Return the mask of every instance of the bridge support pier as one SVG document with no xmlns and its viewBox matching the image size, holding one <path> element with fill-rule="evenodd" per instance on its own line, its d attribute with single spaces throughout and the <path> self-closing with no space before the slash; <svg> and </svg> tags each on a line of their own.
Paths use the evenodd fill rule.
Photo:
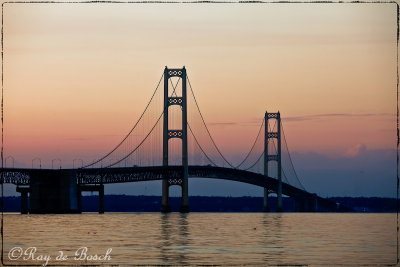
<svg viewBox="0 0 400 267">
<path fill-rule="evenodd" d="M 266 188 L 264 188 L 264 194 L 263 209 L 264 212 L 268 212 L 270 211 L 269 204 L 269 190 Z"/>
<path fill-rule="evenodd" d="M 102 183 L 99 187 L 99 214 L 104 214 L 104 186 Z"/>
<path fill-rule="evenodd" d="M 165 212 L 170 212 L 171 210 L 169 203 L 169 186 L 167 178 L 162 181 L 162 201 L 161 212 L 167 213 Z"/>
<path fill-rule="evenodd" d="M 303 211 L 308 212 L 314 212 L 318 210 L 317 199 L 317 198 L 316 194 L 311 194 L 311 195 L 303 200 Z"/>
<path fill-rule="evenodd" d="M 295 207 L 295 209 L 294 207 L 295 212 L 304 212 L 305 210 L 305 201 L 303 199 L 295 198 L 295 204 L 294 202 Z"/>
<path fill-rule="evenodd" d="M 28 187 L 20 187 L 18 186 L 16 190 L 17 192 L 21 193 L 21 214 L 28 214 L 29 209 L 28 208 L 28 193 L 30 192 L 30 188 Z"/>
<path fill-rule="evenodd" d="M 296 206 L 295 210 L 299 212 L 315 212 L 319 210 L 318 205 L 318 196 L 315 194 L 310 194 L 309 196 L 301 198 L 295 199 L 296 200 L 295 204 Z"/>
<path fill-rule="evenodd" d="M 86 191 L 89 192 L 98 192 L 99 196 L 99 214 L 103 214 L 104 212 L 104 184 L 99 184 L 101 185 L 81 185 L 79 191 L 80 192 Z"/>
<path fill-rule="evenodd" d="M 316 194 L 313 194 L 313 211 L 316 212 L 318 211 L 318 198 Z"/>
<path fill-rule="evenodd" d="M 182 200 L 180 208 L 180 212 L 182 213 L 186 213 L 189 212 L 188 194 L 188 179 L 186 175 L 186 179 L 183 179 L 183 182 L 181 187 L 182 195 Z"/>
<path fill-rule="evenodd" d="M 80 198 L 77 181 L 76 170 L 35 170 L 37 169 L 31 171 L 30 176 L 30 199 L 29 197 L 30 208 L 29 212 L 32 213 L 46 214 L 53 213 L 80 213 L 79 204 L 79 198 Z"/>
<path fill-rule="evenodd" d="M 82 190 L 81 188 L 82 186 L 78 184 L 77 189 L 77 202 L 78 210 L 81 214 L 82 210 Z"/>
</svg>

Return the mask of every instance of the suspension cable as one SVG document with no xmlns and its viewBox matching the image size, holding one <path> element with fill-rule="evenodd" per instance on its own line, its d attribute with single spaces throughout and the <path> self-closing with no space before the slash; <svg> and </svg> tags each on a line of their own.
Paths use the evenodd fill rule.
<svg viewBox="0 0 400 267">
<path fill-rule="evenodd" d="M 289 180 L 285 173 L 284 169 L 283 168 L 281 169 L 282 171 L 284 179 L 285 177 L 286 183 L 290 185 Z"/>
<path fill-rule="evenodd" d="M 218 166 L 205 152 L 201 145 L 199 143 L 193 131 L 188 122 L 187 123 L 187 124 L 192 135 L 193 136 L 196 143 L 200 149 L 206 157 L 214 166 Z"/>
<path fill-rule="evenodd" d="M 162 116 L 167 109 L 168 106 L 167 103 L 165 103 L 163 111 L 158 118 L 156 122 L 151 129 L 144 138 L 136 147 L 136 148 L 129 153 L 125 156 L 119 160 L 109 165 L 105 166 L 105 168 L 108 168 L 116 165 L 126 159 L 134 153 L 145 141 L 150 135 L 153 131 L 160 120 Z M 179 83 L 179 79 L 174 87 L 172 83 L 173 89 L 172 95 L 174 94 L 178 83 Z"/>
<path fill-rule="evenodd" d="M 219 154 L 227 164 L 231 167 L 235 169 L 235 166 L 234 166 L 225 158 L 216 144 L 206 124 L 203 116 L 201 112 L 196 98 L 193 91 L 188 75 L 187 78 L 191 92 L 195 101 L 195 103 L 201 117 L 203 123 L 210 138 L 214 146 Z"/>
<path fill-rule="evenodd" d="M 259 137 L 262 130 L 262 128 L 264 124 L 265 120 L 263 119 L 257 135 L 251 148 L 246 156 L 240 164 L 235 167 L 235 168 L 239 168 L 247 159 L 250 155 L 254 148 Z"/>
<path fill-rule="evenodd" d="M 245 169 L 242 169 L 246 171 L 254 167 L 260 160 L 264 154 L 264 151 L 262 151 L 262 152 L 255 162 L 254 164 L 253 164 L 249 167 Z"/>
<path fill-rule="evenodd" d="M 218 166 L 207 154 L 202 147 L 198 141 L 198 140 L 191 127 L 188 121 L 187 124 L 192 135 L 193 136 L 196 143 L 202 152 L 206 157 L 214 166 Z M 173 93 L 175 93 L 176 98 L 177 96 L 177 94 L 175 90 L 181 78 L 180 77 L 175 86 L 173 84 L 171 80 L 171 84 L 173 87 Z M 183 110 L 182 106 L 180 106 L 181 110 Z"/>
<path fill-rule="evenodd" d="M 243 170 L 248 170 L 254 167 L 259 161 L 264 154 L 266 152 L 263 150 L 261 154 L 257 159 L 254 164 L 253 164 L 249 167 Z M 272 130 L 273 132 L 276 126 L 276 120 L 272 128 Z M 263 125 L 264 125 L 264 119 L 263 122 L 260 128 L 260 130 L 258 134 L 259 135 Z M 267 140 L 267 144 L 268 144 L 270 140 L 268 138 Z M 268 124 L 269 126 L 269 122 L 268 120 Z M 257 135 L 257 137 L 256 140 L 258 137 Z"/>
<path fill-rule="evenodd" d="M 302 189 L 306 191 L 303 185 L 298 177 L 298 176 L 295 169 L 291 158 L 290 151 L 289 151 L 285 135 L 283 127 L 283 125 L 281 122 L 282 132 L 284 137 L 285 145 L 286 148 L 288 152 L 290 162 L 296 178 L 300 185 Z"/>
<path fill-rule="evenodd" d="M 287 177 L 283 167 L 281 169 L 283 176 L 283 177 L 282 181 L 286 181 L 289 185 L 290 184 L 289 181 L 288 177 Z M 275 153 L 277 153 L 277 149 L 274 142 L 272 142 Z M 275 124 L 276 126 L 276 121 Z"/>
<path fill-rule="evenodd" d="M 263 151 L 254 164 L 249 167 L 245 169 L 244 170 L 246 171 L 254 167 L 260 160 L 264 154 L 264 151 Z M 284 177 L 283 181 L 286 181 L 287 184 L 289 184 L 288 179 L 282 167 L 283 178 Z"/>
<path fill-rule="evenodd" d="M 283 176 L 284 179 L 281 180 L 285 181 L 285 179 L 287 183 L 290 184 L 288 177 L 285 172 L 283 166 L 281 169 Z M 277 149 L 274 142 L 272 142 L 275 153 L 277 153 Z M 275 120 L 274 128 L 275 128 L 276 122 Z"/>
<path fill-rule="evenodd" d="M 144 110 L 138 120 L 131 129 L 128 133 L 117 146 L 104 156 L 90 164 L 80 167 L 82 168 L 86 168 L 94 165 L 100 162 L 106 158 L 119 148 L 122 144 L 130 135 L 139 123 L 143 117 L 153 99 L 155 95 L 164 76 L 164 73 L 163 73 L 157 85 L 157 86 L 152 95 Z"/>
<path fill-rule="evenodd" d="M 136 147 L 136 148 L 129 153 L 125 156 L 119 160 L 111 164 L 104 167 L 104 168 L 108 168 L 116 165 L 126 159 L 136 151 L 145 141 L 150 135 L 160 120 L 163 114 L 164 114 L 164 110 L 158 118 L 156 122 L 148 133 L 144 138 Z"/>
</svg>

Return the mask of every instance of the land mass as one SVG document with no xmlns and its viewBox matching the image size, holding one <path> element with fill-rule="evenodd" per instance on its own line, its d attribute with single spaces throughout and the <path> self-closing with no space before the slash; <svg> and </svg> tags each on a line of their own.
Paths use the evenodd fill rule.
<svg viewBox="0 0 400 267">
<path fill-rule="evenodd" d="M 263 197 L 220 197 L 214 196 L 210 197 L 200 196 L 191 196 L 189 200 L 191 212 L 263 212 Z M 161 196 L 141 196 L 119 195 L 105 195 L 104 200 L 105 212 L 159 212 L 161 204 Z M 397 202 L 395 198 L 361 197 L 333 197 L 328 199 L 334 202 L 347 207 L 351 209 L 355 212 L 396 212 L 397 206 Z M 82 212 L 98 212 L 98 195 L 91 196 L 82 196 Z M 20 212 L 20 197 L 4 197 L 4 212 Z M 284 211 L 289 212 L 294 211 L 295 204 L 293 200 L 289 198 L 283 198 Z M 179 211 L 180 197 L 170 197 L 170 204 L 173 211 Z M 276 201 L 276 197 L 270 197 L 269 200 L 271 211 L 275 211 Z"/>
</svg>

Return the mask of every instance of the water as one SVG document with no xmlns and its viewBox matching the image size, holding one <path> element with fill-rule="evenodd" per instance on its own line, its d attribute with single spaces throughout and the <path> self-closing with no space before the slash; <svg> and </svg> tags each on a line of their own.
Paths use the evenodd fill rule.
<svg viewBox="0 0 400 267">
<path fill-rule="evenodd" d="M 45 264 L 46 260 L 38 257 L 50 256 L 49 264 L 58 265 L 66 264 L 103 263 L 108 265 L 117 264 L 157 265 L 161 264 L 172 265 L 193 265 L 204 264 L 227 265 L 303 264 L 322 265 L 383 264 L 396 264 L 396 214 L 369 214 L 301 213 L 268 214 L 258 213 L 193 213 L 185 214 L 173 213 L 164 215 L 159 213 L 125 213 L 89 214 L 72 215 L 32 215 L 4 214 L 4 255 L 6 263 L 17 264 Z M 19 258 L 13 261 L 8 258 L 8 253 L 15 247 L 20 247 L 23 251 L 30 247 L 36 247 L 35 260 Z M 105 256 L 107 249 L 112 248 L 110 255 L 111 259 L 97 260 L 85 258 L 75 258 L 74 254 L 79 247 L 88 247 L 87 256 L 96 254 Z M 61 250 L 68 259 L 55 260 Z M 18 256 L 19 251 L 15 248 L 14 257 Z"/>
</svg>

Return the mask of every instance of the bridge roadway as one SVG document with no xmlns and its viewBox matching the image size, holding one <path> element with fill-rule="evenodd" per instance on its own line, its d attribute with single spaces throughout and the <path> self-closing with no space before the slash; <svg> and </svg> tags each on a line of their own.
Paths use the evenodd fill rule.
<svg viewBox="0 0 400 267">
<path fill-rule="evenodd" d="M 173 183 L 178 184 L 183 172 L 183 166 L 151 166 L 147 167 L 133 167 L 111 168 L 64 169 L 62 171 L 76 172 L 77 183 L 82 186 L 88 185 L 120 183 L 161 180 L 166 177 Z M 246 183 L 266 188 L 272 193 L 277 191 L 278 183 L 276 179 L 257 173 L 236 169 L 220 167 L 206 166 L 189 166 L 189 178 L 207 178 L 227 180 Z M 294 198 L 297 202 L 302 203 L 306 202 L 311 203 L 318 203 L 318 210 L 338 211 L 336 204 L 328 200 L 283 182 L 282 185 L 282 193 L 287 196 Z M 41 172 L 58 172 L 61 170 L 39 169 L 7 168 L 2 169 L 4 182 L 22 186 L 26 186 L 30 185 L 30 176 L 35 175 L 40 175 Z"/>
</svg>

